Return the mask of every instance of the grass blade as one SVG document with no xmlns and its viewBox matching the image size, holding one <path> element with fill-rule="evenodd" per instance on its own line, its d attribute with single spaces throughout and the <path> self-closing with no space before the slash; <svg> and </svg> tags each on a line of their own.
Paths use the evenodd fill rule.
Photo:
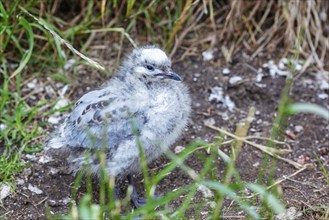
<svg viewBox="0 0 329 220">
<path fill-rule="evenodd" d="M 329 111 L 326 109 L 320 106 L 314 104 L 308 103 L 295 103 L 287 106 L 285 110 L 288 114 L 307 113 L 312 113 L 320 116 L 326 119 L 327 120 L 329 120 Z"/>
<path fill-rule="evenodd" d="M 21 61 L 19 66 L 9 78 L 10 79 L 14 77 L 22 71 L 25 66 L 26 66 L 30 59 L 33 51 L 34 43 L 34 37 L 32 29 L 29 23 L 25 18 L 21 17 L 19 19 L 19 24 L 22 25 L 27 32 L 29 45 L 29 49 L 28 49 L 26 54 L 23 56 L 22 61 Z"/>
</svg>

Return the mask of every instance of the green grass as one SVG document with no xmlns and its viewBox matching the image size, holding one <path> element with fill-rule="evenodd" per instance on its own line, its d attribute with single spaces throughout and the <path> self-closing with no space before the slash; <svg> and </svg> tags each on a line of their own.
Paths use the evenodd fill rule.
<svg viewBox="0 0 329 220">
<path fill-rule="evenodd" d="M 99 190 L 100 194 L 100 201 L 96 204 L 91 202 L 92 196 L 92 188 L 91 179 L 88 173 L 89 168 L 87 163 L 85 170 L 88 175 L 85 175 L 87 188 L 87 192 L 79 202 L 76 199 L 77 191 L 84 176 L 81 172 L 77 177 L 73 188 L 71 208 L 68 215 L 54 217 L 62 219 L 87 219 L 93 216 L 103 220 L 106 216 L 116 219 L 132 219 L 136 218 L 149 219 L 163 218 L 168 219 L 184 219 L 186 211 L 208 209 L 205 201 L 197 203 L 191 202 L 198 192 L 198 187 L 202 185 L 207 187 L 214 192 L 214 196 L 211 200 L 216 204 L 216 208 L 211 211 L 209 217 L 211 219 L 219 219 L 221 215 L 221 211 L 223 204 L 223 198 L 228 197 L 237 204 L 235 208 L 238 210 L 243 210 L 251 219 L 261 219 L 258 208 L 250 203 L 250 198 L 245 197 L 244 191 L 247 187 L 253 194 L 253 198 L 263 202 L 266 215 L 279 213 L 283 211 L 284 207 L 280 201 L 262 185 L 242 182 L 235 167 L 235 159 L 230 158 L 237 158 L 242 144 L 240 139 L 235 140 L 234 147 L 231 157 L 225 157 L 223 158 L 227 165 L 225 174 L 222 183 L 218 182 L 215 173 L 220 171 L 215 169 L 218 155 L 218 151 L 221 147 L 223 142 L 223 134 L 219 134 L 214 143 L 208 144 L 200 140 L 197 140 L 188 145 L 184 151 L 177 155 L 170 152 L 165 153 L 171 162 L 156 174 L 148 172 L 146 163 L 146 159 L 141 146 L 137 139 L 137 145 L 140 146 L 140 156 L 146 196 L 148 200 L 146 205 L 136 210 L 122 214 L 122 210 L 130 210 L 129 195 L 121 201 L 113 202 L 113 192 L 114 185 L 112 180 L 105 175 L 105 161 L 101 158 L 105 158 L 105 153 L 101 151 L 98 156 L 101 163 L 101 168 L 100 188 L 95 190 Z M 156 199 L 153 199 L 153 189 L 172 171 L 177 168 L 182 169 L 194 182 Z M 210 149 L 210 155 L 201 155 L 200 160 L 202 160 L 203 168 L 197 172 L 183 162 L 198 151 L 200 155 L 200 149 Z M 241 123 L 237 128 L 236 135 L 242 137 L 246 135 L 248 131 L 255 110 L 251 109 L 250 114 L 245 123 Z M 172 201 L 177 199 L 184 195 L 183 203 L 175 210 L 171 210 L 168 205 Z M 230 181 L 234 176 L 234 182 Z M 198 218 L 198 211 L 195 216 Z M 105 198 L 112 198 L 109 200 Z"/>
<path fill-rule="evenodd" d="M 14 174 L 24 169 L 28 165 L 23 165 L 21 161 L 20 154 L 21 153 L 3 153 L 0 158 L 0 174 L 2 183 L 12 183 L 12 182 L 14 179 Z M 1 187 L 1 182 L 0 185 Z"/>
<path fill-rule="evenodd" d="M 34 153 L 42 150 L 42 139 L 45 135 L 46 124 L 43 119 L 57 111 L 66 111 L 70 106 L 54 110 L 55 100 L 41 100 L 36 104 L 31 105 L 22 92 L 22 84 L 32 78 L 50 77 L 57 82 L 69 83 L 68 77 L 57 70 L 58 66 L 65 72 L 64 66 L 67 58 L 76 54 L 70 45 L 68 50 L 61 42 L 61 38 L 73 43 L 74 47 L 82 48 L 83 54 L 89 53 L 84 43 L 91 34 L 102 33 L 110 34 L 112 42 L 117 42 L 120 47 L 117 59 L 117 65 L 121 57 L 123 45 L 131 44 L 135 48 L 136 44 L 131 34 L 142 36 L 139 41 L 158 44 L 165 47 L 169 51 L 177 49 L 181 35 L 177 34 L 185 28 L 198 24 L 199 14 L 202 10 L 209 10 L 209 14 L 205 15 L 201 21 L 208 25 L 208 20 L 214 26 L 216 12 L 212 0 L 204 7 L 203 2 L 183 1 L 90 1 L 80 8 L 85 14 L 74 23 L 70 24 L 51 13 L 52 4 L 46 4 L 40 19 L 39 15 L 42 1 L 16 1 L 0 2 L 0 60 L 1 64 L 0 89 L 0 123 L 3 127 L 0 131 L 0 185 L 4 182 L 13 183 L 16 174 L 27 166 L 21 160 L 23 153 Z M 209 210 L 209 219 L 219 219 L 222 215 L 224 198 L 228 198 L 236 203 L 234 209 L 244 212 L 250 219 L 271 218 L 285 209 L 275 188 L 269 190 L 267 186 L 274 182 L 276 163 L 270 156 L 265 156 L 257 184 L 243 182 L 236 167 L 236 161 L 243 142 L 241 138 L 246 137 L 249 128 L 248 119 L 245 124 L 238 123 L 235 134 L 238 138 L 233 141 L 231 155 L 219 154 L 227 166 L 220 168 L 225 170 L 223 180 L 217 180 L 216 159 L 224 141 L 224 134 L 220 133 L 210 144 L 198 140 L 191 143 L 178 155 L 169 152 L 165 155 L 172 161 L 156 174 L 148 172 L 144 152 L 140 151 L 144 181 L 148 203 L 143 207 L 132 212 L 127 211 L 124 217 L 121 213 L 122 208 L 129 210 L 129 195 L 120 202 L 113 202 L 113 196 L 114 180 L 108 177 L 102 168 L 100 188 L 92 189 L 91 177 L 86 166 L 87 192 L 80 201 L 76 201 L 78 189 L 84 176 L 80 174 L 76 179 L 71 196 L 72 200 L 69 213 L 62 216 L 48 216 L 55 219 L 88 219 L 92 218 L 105 219 L 106 216 L 115 219 L 133 219 L 141 216 L 145 219 L 186 219 L 186 212 L 192 209 L 196 210 L 195 219 L 201 218 L 198 213 L 205 208 Z M 316 105 L 305 103 L 291 103 L 290 92 L 294 78 L 288 78 L 280 100 L 277 117 L 273 125 L 271 139 L 276 140 L 280 139 L 280 130 L 284 130 L 288 119 L 291 115 L 301 113 L 313 113 L 328 119 L 328 111 Z M 156 200 L 152 199 L 153 189 L 174 169 L 182 169 L 193 181 L 189 184 Z M 208 187 L 214 194 L 212 200 L 215 204 L 215 209 L 208 209 L 205 201 L 192 204 L 191 200 L 196 194 L 200 185 Z M 197 171 L 183 163 L 194 153 L 203 163 L 203 168 Z M 171 210 L 167 204 L 183 196 L 184 200 L 176 210 Z M 101 190 L 98 204 L 92 202 L 92 190 Z M 329 186 L 328 173 L 318 158 L 319 165 Z M 247 197 L 244 192 L 247 188 L 252 193 L 252 197 Z M 204 155 L 200 149 L 209 149 L 210 155 Z M 24 9 L 38 18 L 38 21 L 29 16 Z M 268 146 L 273 148 L 276 143 L 269 141 Z M 53 31 L 60 36 L 54 37 L 49 30 Z M 100 151 L 99 156 L 101 162 L 104 155 Z M 266 173 L 271 173 L 265 180 Z M 249 117 L 254 114 L 252 109 Z M 14 68 L 12 64 L 18 64 Z"/>
<path fill-rule="evenodd" d="M 3 127 L 0 130 L 0 143 L 1 161 L 0 182 L 12 182 L 16 173 L 28 165 L 22 163 L 21 158 L 23 152 L 28 153 L 41 152 L 43 148 L 42 139 L 45 133 L 43 129 L 46 125 L 42 118 L 48 114 L 49 111 L 39 110 L 55 101 L 41 100 L 32 104 L 28 101 L 28 97 L 26 93 L 22 92 L 22 85 L 28 80 L 33 77 L 38 78 L 42 72 L 54 71 L 57 67 L 62 66 L 63 60 L 57 59 L 55 53 L 45 50 L 43 55 L 39 55 L 41 47 L 47 48 L 51 41 L 54 49 L 55 44 L 53 40 L 52 35 L 47 32 L 37 23 L 28 21 L 22 14 L 24 14 L 18 9 L 20 1 L 15 1 L 4 5 L 1 1 L 0 4 L 0 37 L 0 48 L 1 72 L 0 81 L 1 85 L 0 90 L 0 123 Z M 38 30 L 42 30 L 47 37 L 41 40 L 35 40 L 40 39 Z M 30 7 L 34 6 L 33 1 L 23 6 Z M 58 45 L 57 49 L 62 47 Z M 46 43 L 43 42 L 46 38 Z"/>
<path fill-rule="evenodd" d="M 316 154 L 314 154 L 315 158 L 316 158 L 317 162 L 321 169 L 322 174 L 323 172 L 323 176 L 324 176 L 328 186 L 329 188 L 329 176 L 327 171 L 325 167 L 321 161 L 318 155 Z"/>
</svg>

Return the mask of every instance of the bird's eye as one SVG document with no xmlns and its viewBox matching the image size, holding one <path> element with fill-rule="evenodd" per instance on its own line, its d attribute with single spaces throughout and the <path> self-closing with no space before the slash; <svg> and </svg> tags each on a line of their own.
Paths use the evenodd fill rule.
<svg viewBox="0 0 329 220">
<path fill-rule="evenodd" d="M 154 71 L 154 67 L 151 65 L 147 65 L 146 68 L 151 71 Z"/>
</svg>

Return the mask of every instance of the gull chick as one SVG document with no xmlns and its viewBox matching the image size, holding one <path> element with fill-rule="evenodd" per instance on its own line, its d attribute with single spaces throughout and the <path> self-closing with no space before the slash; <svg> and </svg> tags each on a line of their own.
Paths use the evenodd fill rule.
<svg viewBox="0 0 329 220">
<path fill-rule="evenodd" d="M 134 50 L 125 60 L 117 74 L 104 86 L 97 90 L 89 92 L 81 97 L 76 103 L 74 109 L 57 131 L 53 135 L 47 143 L 47 152 L 54 152 L 66 157 L 74 172 L 81 170 L 86 162 L 85 154 L 88 150 L 91 154 L 87 162 L 91 169 L 92 173 L 99 174 L 100 164 L 96 152 L 103 149 L 105 153 L 105 170 L 108 175 L 119 177 L 128 177 L 129 183 L 133 185 L 132 202 L 137 208 L 145 203 L 144 197 L 139 197 L 133 184 L 133 174 L 140 172 L 139 142 L 143 150 L 148 163 L 156 159 L 174 143 L 180 136 L 187 123 L 191 110 L 189 93 L 180 76 L 172 70 L 171 62 L 165 52 L 155 46 L 146 46 Z"/>
</svg>

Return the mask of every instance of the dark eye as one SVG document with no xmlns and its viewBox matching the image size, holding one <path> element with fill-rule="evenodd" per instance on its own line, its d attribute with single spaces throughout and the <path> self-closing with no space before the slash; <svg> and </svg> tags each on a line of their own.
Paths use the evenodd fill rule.
<svg viewBox="0 0 329 220">
<path fill-rule="evenodd" d="M 151 71 L 154 71 L 154 67 L 151 65 L 147 65 L 146 68 Z"/>
</svg>

